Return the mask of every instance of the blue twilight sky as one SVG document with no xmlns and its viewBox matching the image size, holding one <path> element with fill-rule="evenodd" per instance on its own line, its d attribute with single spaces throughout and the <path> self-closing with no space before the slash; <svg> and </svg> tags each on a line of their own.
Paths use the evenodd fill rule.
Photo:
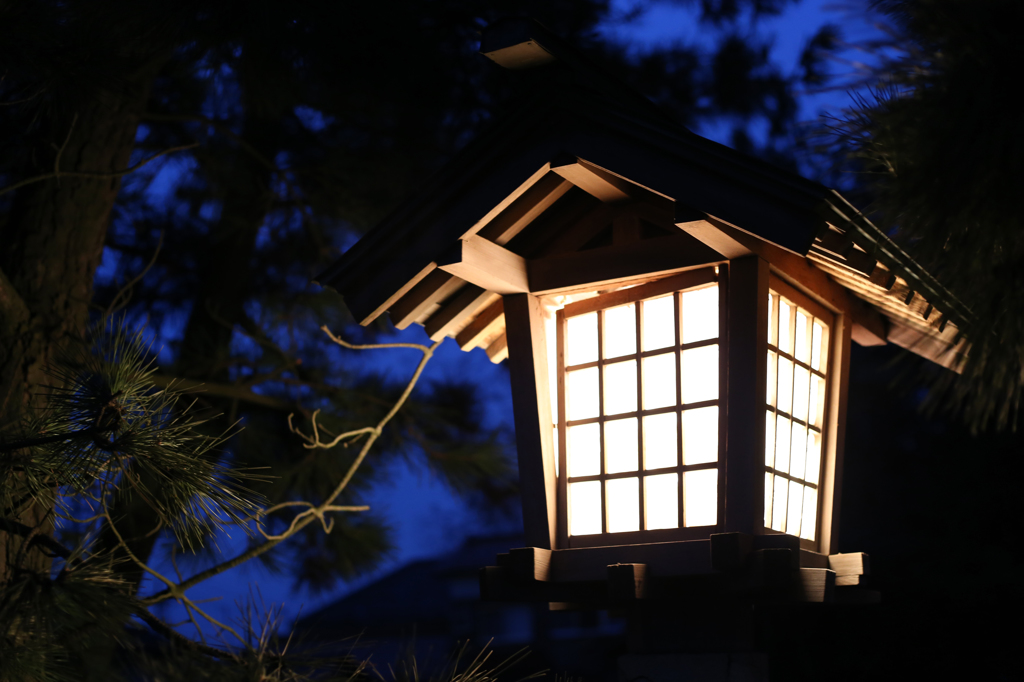
<svg viewBox="0 0 1024 682">
<path fill-rule="evenodd" d="M 393 530 L 397 551 L 375 572 L 326 594 L 314 595 L 304 590 L 292 593 L 288 582 L 271 575 L 254 561 L 196 587 L 189 594 L 198 600 L 223 596 L 223 600 L 207 605 L 212 614 L 230 621 L 239 613 L 233 601 L 246 599 L 250 589 L 259 593 L 265 603 L 280 606 L 286 628 L 299 613 L 308 614 L 349 591 L 367 583 L 415 559 L 437 555 L 460 545 L 469 535 L 519 528 L 520 519 L 513 519 L 499 527 L 475 518 L 469 506 L 425 469 L 396 462 L 388 477 L 367 496 L 366 503 L 385 514 Z M 805 0 L 789 7 L 781 16 L 759 19 L 757 34 L 774 42 L 773 58 L 784 73 L 797 72 L 802 48 L 824 23 L 838 24 L 844 42 L 855 43 L 878 33 L 857 9 L 862 2 L 837 3 L 833 0 Z M 714 34 L 696 22 L 693 3 L 659 3 L 633 22 L 612 21 L 602 29 L 607 37 L 627 43 L 637 52 L 678 41 L 712 44 Z M 463 354 L 454 342 L 447 342 L 428 367 L 423 381 L 453 376 L 478 376 L 492 426 L 513 429 L 507 369 L 492 364 L 481 349 Z M 850 100 L 841 87 L 823 92 L 800 92 L 800 120 L 807 121 L 827 113 L 837 114 Z M 378 366 L 389 366 L 394 373 L 411 372 L 418 357 L 411 351 L 405 365 L 400 356 L 376 357 L 369 362 Z M 856 63 L 870 57 L 848 49 L 831 69 L 838 74 L 853 74 Z M 722 125 L 694 131 L 723 143 L 728 143 L 729 125 Z M 396 340 L 428 342 L 422 328 L 417 325 L 397 334 Z M 622 16 L 637 3 L 628 0 L 613 1 L 616 15 Z M 165 614 L 170 621 L 180 620 L 175 610 Z M 245 539 L 237 538 L 240 548 Z"/>
</svg>

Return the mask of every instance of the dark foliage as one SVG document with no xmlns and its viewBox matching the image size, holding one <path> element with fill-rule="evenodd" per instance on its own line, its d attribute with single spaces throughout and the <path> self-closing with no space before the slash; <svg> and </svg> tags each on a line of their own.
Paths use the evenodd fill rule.
<svg viewBox="0 0 1024 682">
<path fill-rule="evenodd" d="M 1008 0 L 972 4 L 948 0 L 885 0 L 874 4 L 891 22 L 891 38 L 875 46 L 883 57 L 874 82 L 838 130 L 859 175 L 873 216 L 959 296 L 974 314 L 962 330 L 972 345 L 962 377 L 955 381 L 947 375 L 935 383 L 934 400 L 961 412 L 973 429 L 1015 427 L 1019 418 L 1024 377 L 1024 300 L 1018 295 L 1024 286 L 1024 224 L 1015 202 L 1024 183 L 1024 140 L 1015 89 L 1024 61 L 1012 31 L 1005 29 L 1024 21 L 1024 4 Z"/>
</svg>

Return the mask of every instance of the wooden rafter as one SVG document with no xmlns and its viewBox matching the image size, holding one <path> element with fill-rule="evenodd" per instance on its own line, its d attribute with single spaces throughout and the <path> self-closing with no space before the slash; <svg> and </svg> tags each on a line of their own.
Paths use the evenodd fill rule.
<svg viewBox="0 0 1024 682">
<path fill-rule="evenodd" d="M 500 298 L 485 308 L 461 331 L 456 335 L 456 340 L 462 350 L 467 351 L 480 345 L 487 345 L 503 331 L 505 326 L 503 300 Z"/>
<path fill-rule="evenodd" d="M 506 244 L 528 226 L 573 187 L 572 183 L 553 173 L 548 173 L 488 223 L 476 226 L 466 237 L 474 234 L 500 245 Z"/>
<path fill-rule="evenodd" d="M 431 315 L 424 326 L 427 334 L 434 341 L 453 335 L 465 327 L 480 310 L 500 297 L 496 294 L 473 284 L 467 284 L 455 295 Z"/>
<path fill-rule="evenodd" d="M 392 322 L 398 329 L 405 329 L 410 324 L 418 320 L 431 308 L 447 298 L 466 283 L 449 273 L 436 269 L 431 272 L 392 305 L 389 310 Z"/>
</svg>

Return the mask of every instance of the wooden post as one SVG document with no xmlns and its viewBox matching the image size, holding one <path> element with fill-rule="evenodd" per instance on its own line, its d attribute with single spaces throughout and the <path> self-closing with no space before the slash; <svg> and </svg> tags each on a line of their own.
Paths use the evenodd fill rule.
<svg viewBox="0 0 1024 682">
<path fill-rule="evenodd" d="M 548 549 L 556 549 L 556 484 L 547 358 L 544 321 L 539 299 L 528 294 L 508 294 L 503 297 L 511 384 L 526 546 Z"/>
<path fill-rule="evenodd" d="M 723 461 L 726 478 L 724 486 L 725 518 L 719 526 L 724 532 L 739 532 L 754 535 L 763 535 L 764 466 L 766 355 L 769 285 L 769 264 L 755 254 L 730 261 L 728 274 L 727 387 L 724 405 L 726 413 L 727 436 Z"/>
<path fill-rule="evenodd" d="M 832 335 L 830 370 L 832 376 L 828 407 L 828 432 L 825 438 L 823 479 L 821 489 L 821 514 L 819 551 L 824 554 L 838 554 L 838 540 L 846 418 L 846 410 L 849 382 L 852 323 L 852 316 L 847 312 L 836 315 L 835 329 Z"/>
</svg>

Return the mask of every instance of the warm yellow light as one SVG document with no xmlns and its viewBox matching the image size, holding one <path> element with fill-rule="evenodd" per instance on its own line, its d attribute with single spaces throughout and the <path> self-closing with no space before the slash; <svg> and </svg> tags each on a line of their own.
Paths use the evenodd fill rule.
<svg viewBox="0 0 1024 682">
<path fill-rule="evenodd" d="M 803 502 L 803 510 L 800 537 L 813 541 L 815 537 L 817 502 L 817 490 L 805 486 Z"/>
<path fill-rule="evenodd" d="M 643 358 L 643 408 L 647 410 L 670 406 L 677 404 L 676 387 L 676 357 L 675 353 L 670 352 L 659 355 Z"/>
<path fill-rule="evenodd" d="M 686 410 L 682 414 L 683 465 L 689 465 L 707 463 L 717 461 L 718 447 L 718 406 L 711 406 L 692 410 Z"/>
<path fill-rule="evenodd" d="M 678 474 L 673 473 L 649 476 L 644 478 L 645 494 L 645 526 L 648 530 L 678 527 L 678 508 L 679 486 Z"/>
<path fill-rule="evenodd" d="M 793 385 L 793 365 L 792 361 L 786 358 L 780 357 L 778 363 L 778 371 L 777 406 L 779 410 L 790 413 L 792 409 Z"/>
<path fill-rule="evenodd" d="M 599 413 L 599 404 L 598 371 L 596 367 L 569 372 L 566 376 L 567 392 L 567 405 L 568 419 L 577 420 L 597 417 Z"/>
<path fill-rule="evenodd" d="M 597 312 L 567 318 L 567 349 L 566 364 L 570 366 L 596 361 L 598 356 Z"/>
<path fill-rule="evenodd" d="M 784 478 L 780 476 L 775 476 L 773 483 L 773 491 L 771 529 L 785 533 L 786 527 L 786 521 L 788 481 Z"/>
<path fill-rule="evenodd" d="M 629 304 L 608 309 L 605 313 L 603 328 L 604 338 L 604 358 L 613 358 L 636 353 L 636 317 L 635 304 Z"/>
<path fill-rule="evenodd" d="M 689 527 L 715 525 L 717 521 L 717 484 L 718 472 L 716 468 L 704 470 L 684 472 L 683 477 L 683 496 L 684 526 Z"/>
<path fill-rule="evenodd" d="M 690 343 L 718 337 L 718 320 L 719 316 L 718 301 L 719 295 L 717 286 L 682 293 L 682 344 Z"/>
<path fill-rule="evenodd" d="M 638 470 L 639 464 L 638 426 L 636 417 L 605 422 L 604 427 L 605 435 L 606 473 L 615 473 Z"/>
<path fill-rule="evenodd" d="M 791 440 L 790 473 L 793 477 L 804 479 L 806 457 L 807 431 L 805 426 L 793 422 Z"/>
<path fill-rule="evenodd" d="M 596 534 L 601 533 L 601 496 L 600 481 L 588 481 L 569 484 L 569 533 L 574 536 Z"/>
<path fill-rule="evenodd" d="M 606 481 L 607 529 L 609 533 L 637 531 L 640 527 L 639 522 L 639 478 L 626 478 L 624 479 L 614 479 Z"/>
<path fill-rule="evenodd" d="M 635 360 L 629 360 L 604 366 L 604 411 L 606 415 L 620 414 L 637 410 L 637 364 Z"/>
<path fill-rule="evenodd" d="M 765 527 L 770 527 L 772 518 L 773 475 L 771 472 L 765 472 L 764 489 L 764 523 Z"/>
<path fill-rule="evenodd" d="M 567 459 L 569 477 L 596 475 L 600 473 L 600 425 L 596 423 L 568 427 L 567 434 Z"/>
<path fill-rule="evenodd" d="M 812 387 L 811 385 L 809 412 L 811 425 L 821 428 L 823 420 L 824 412 L 826 384 L 824 379 L 814 377 L 811 379 Z"/>
<path fill-rule="evenodd" d="M 821 371 L 821 361 L 824 354 L 823 341 L 823 326 L 816 321 L 813 326 L 812 339 L 811 366 L 814 370 Z"/>
<path fill-rule="evenodd" d="M 775 318 L 773 314 L 775 303 L 775 297 L 769 294 L 768 303 L 768 343 L 777 346 L 777 326 Z"/>
<path fill-rule="evenodd" d="M 777 406 L 777 371 L 778 355 L 773 351 L 768 351 L 767 368 L 766 395 L 766 403 L 773 406 Z"/>
<path fill-rule="evenodd" d="M 765 457 L 765 465 L 771 468 L 774 464 L 775 438 L 775 415 L 770 409 L 766 413 Z"/>
<path fill-rule="evenodd" d="M 786 525 L 786 533 L 793 535 L 799 535 L 800 531 L 801 518 L 801 514 L 803 507 L 803 502 L 802 495 L 804 486 L 794 481 L 789 481 L 788 504 L 788 509 Z"/>
<path fill-rule="evenodd" d="M 718 344 L 685 350 L 682 354 L 681 372 L 682 392 L 682 400 L 684 404 L 709 400 L 717 399 L 719 385 Z"/>
<path fill-rule="evenodd" d="M 774 469 L 788 474 L 790 447 L 791 423 L 789 419 L 779 415 L 776 420 L 775 437 L 776 437 L 775 458 Z"/>
<path fill-rule="evenodd" d="M 798 310 L 796 316 L 795 358 L 804 363 L 809 363 L 810 359 L 810 348 L 808 342 L 808 326 L 809 320 L 806 314 L 802 311 Z"/>
<path fill-rule="evenodd" d="M 779 322 L 779 349 L 787 353 L 792 354 L 793 350 L 793 339 L 791 329 L 791 317 L 793 309 L 791 304 L 784 300 L 780 299 Z"/>
<path fill-rule="evenodd" d="M 677 437 L 677 415 L 673 413 L 667 413 L 643 418 L 644 456 L 644 468 L 648 470 L 676 466 L 678 446 Z"/>
<path fill-rule="evenodd" d="M 821 451 L 821 435 L 814 432 L 809 432 L 807 442 L 807 453 L 806 476 L 805 480 L 810 483 L 817 484 L 819 480 L 820 461 Z"/>
<path fill-rule="evenodd" d="M 663 297 L 646 301 L 642 305 L 643 331 L 643 351 L 649 351 L 674 346 L 676 342 L 676 320 L 674 312 L 674 297 L 670 295 Z"/>
<path fill-rule="evenodd" d="M 808 417 L 808 402 L 810 386 L 810 374 L 808 370 L 800 366 L 796 366 L 794 370 L 793 405 L 793 416 L 798 419 L 806 422 Z"/>
</svg>

